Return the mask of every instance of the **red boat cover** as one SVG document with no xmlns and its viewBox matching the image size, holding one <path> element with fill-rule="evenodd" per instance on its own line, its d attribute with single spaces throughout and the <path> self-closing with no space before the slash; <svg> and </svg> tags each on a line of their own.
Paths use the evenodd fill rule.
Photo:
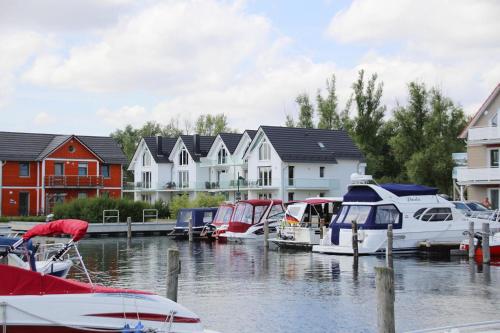
<svg viewBox="0 0 500 333">
<path fill-rule="evenodd" d="M 69 279 L 64 279 L 49 275 L 43 275 L 39 273 L 16 267 L 0 264 L 0 296 L 36 295 L 59 294 L 75 294 L 98 293 L 121 293 L 144 294 L 152 294 L 152 293 L 134 290 L 122 289 L 118 289 L 84 283 Z"/>
<path fill-rule="evenodd" d="M 67 219 L 63 220 L 58 220 L 44 224 L 40 224 L 34 227 L 29 230 L 22 236 L 25 241 L 37 236 L 48 236 L 58 234 L 68 234 L 72 235 L 73 241 L 76 242 L 82 238 L 87 233 L 88 223 L 84 221 L 75 219 Z"/>
</svg>

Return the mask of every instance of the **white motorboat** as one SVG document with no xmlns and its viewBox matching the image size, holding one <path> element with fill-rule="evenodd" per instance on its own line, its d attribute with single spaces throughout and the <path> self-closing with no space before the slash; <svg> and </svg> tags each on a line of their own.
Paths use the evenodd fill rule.
<svg viewBox="0 0 500 333">
<path fill-rule="evenodd" d="M 269 237 L 273 238 L 277 231 L 277 228 L 284 213 L 284 208 L 281 200 L 255 199 L 251 200 L 245 200 L 237 202 L 226 232 L 219 235 L 219 239 L 237 243 L 248 242 L 263 241 L 264 237 L 264 223 L 267 219 L 269 233 Z"/>
<path fill-rule="evenodd" d="M 437 189 L 419 185 L 393 184 L 376 185 L 367 183 L 372 177 L 366 176 L 362 183 L 350 185 L 339 213 L 332 221 L 330 225 L 330 238 L 331 244 L 322 244 L 313 246 L 313 252 L 353 255 L 352 222 L 356 222 L 358 229 L 358 246 L 359 254 L 374 254 L 385 251 L 387 240 L 387 228 L 388 224 L 393 224 L 393 251 L 414 251 L 423 243 L 435 245 L 453 245 L 458 247 L 463 238 L 463 232 L 468 229 L 469 221 L 474 222 L 476 230 L 481 228 L 482 219 L 469 219 L 457 210 L 454 205 L 437 194 Z M 499 223 L 491 220 L 492 227 L 498 227 Z"/>
<path fill-rule="evenodd" d="M 342 197 L 329 198 L 323 197 L 315 197 L 300 201 L 293 202 L 288 205 L 283 219 L 277 231 L 276 238 L 269 240 L 280 247 L 302 248 L 306 248 L 310 249 L 313 245 L 318 245 L 323 237 L 327 237 L 328 233 L 327 224 L 330 220 L 336 216 L 342 202 Z"/>
<path fill-rule="evenodd" d="M 35 332 L 41 333 L 85 332 L 161 332 L 209 333 L 203 327 L 198 316 L 177 303 L 149 292 L 105 287 L 93 284 L 76 246 L 76 242 L 83 237 L 87 228 L 87 222 L 75 220 L 62 220 L 35 227 L 23 236 L 22 242 L 27 244 L 32 236 L 56 233 L 72 234 L 74 238 L 49 261 L 56 261 L 70 248 L 74 248 L 90 283 L 83 283 L 4 264 L 0 264 L 0 275 L 2 279 L 0 286 L 0 325 L 6 332 L 13 333 Z"/>
</svg>

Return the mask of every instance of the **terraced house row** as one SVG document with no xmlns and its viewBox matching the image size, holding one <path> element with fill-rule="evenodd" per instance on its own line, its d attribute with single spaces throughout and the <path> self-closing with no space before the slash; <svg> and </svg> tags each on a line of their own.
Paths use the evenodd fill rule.
<svg viewBox="0 0 500 333">
<path fill-rule="evenodd" d="M 264 198 L 275 198 L 285 200 L 294 200 L 319 196 L 340 196 L 344 194 L 350 181 L 351 174 L 356 173 L 364 174 L 366 164 L 363 155 L 345 131 L 267 126 L 262 126 L 257 130 L 247 130 L 242 133 L 222 133 L 216 136 L 182 135 L 176 138 L 162 137 L 145 137 L 140 141 L 128 169 L 134 173 L 134 182 L 126 185 L 124 192 L 132 193 L 135 199 L 152 202 L 160 199 L 167 202 L 174 196 L 186 193 L 192 198 L 201 192 L 222 194 L 229 200 Z"/>
<path fill-rule="evenodd" d="M 123 166 L 127 164 L 127 160 L 121 149 L 113 139 L 108 137 L 25 133 L 0 132 L 0 216 L 35 215 L 49 214 L 55 204 L 76 198 L 100 196 L 121 197 L 122 193 Z"/>
</svg>

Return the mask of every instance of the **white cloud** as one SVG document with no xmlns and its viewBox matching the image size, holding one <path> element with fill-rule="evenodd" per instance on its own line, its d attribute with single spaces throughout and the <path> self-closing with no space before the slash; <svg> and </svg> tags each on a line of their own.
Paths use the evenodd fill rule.
<svg viewBox="0 0 500 333">
<path fill-rule="evenodd" d="M 33 123 L 38 126 L 43 126 L 50 125 L 55 123 L 55 118 L 47 113 L 48 112 L 38 112 L 40 113 L 36 114 L 33 120 Z"/>
<path fill-rule="evenodd" d="M 130 124 L 134 126 L 139 126 L 146 122 L 151 116 L 143 106 L 136 105 L 134 106 L 124 106 L 116 110 L 112 110 L 105 108 L 100 109 L 96 112 L 96 116 L 101 119 L 106 123 L 114 128 L 119 128 L 124 126 Z"/>
</svg>

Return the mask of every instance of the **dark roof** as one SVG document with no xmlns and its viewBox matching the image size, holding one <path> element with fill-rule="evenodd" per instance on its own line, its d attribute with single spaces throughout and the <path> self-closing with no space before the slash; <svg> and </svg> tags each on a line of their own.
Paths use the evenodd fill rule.
<svg viewBox="0 0 500 333">
<path fill-rule="evenodd" d="M 248 134 L 252 140 L 253 140 L 253 139 L 255 136 L 257 132 L 257 130 L 245 130 L 246 134 L 247 132 Z"/>
<path fill-rule="evenodd" d="M 316 163 L 325 162 L 336 163 L 338 159 L 355 159 L 364 160 L 364 156 L 345 130 L 329 130 L 305 128 L 266 126 L 261 127 L 280 157 L 285 162 L 318 162 Z"/>
<path fill-rule="evenodd" d="M 176 143 L 178 138 L 166 137 L 161 137 L 162 141 L 162 155 L 158 155 L 157 144 L 157 137 L 144 137 L 145 142 L 153 157 L 156 163 L 171 163 L 169 156 Z"/>
<path fill-rule="evenodd" d="M 199 161 L 200 157 L 206 157 L 208 153 L 215 138 L 215 136 L 199 136 L 200 142 L 199 154 L 195 154 L 194 149 L 194 143 L 193 143 L 195 135 L 181 135 L 180 137 L 184 143 L 185 146 L 193 160 L 197 162 Z"/>
<path fill-rule="evenodd" d="M 219 135 L 227 148 L 228 149 L 230 154 L 233 154 L 242 136 L 242 134 L 234 133 L 220 133 Z"/>
<path fill-rule="evenodd" d="M 64 135 L 31 133 L 7 132 L 0 132 L 0 160 L 15 161 L 33 161 L 40 160 L 67 140 L 73 135 Z M 127 160 L 122 150 L 113 138 L 109 137 L 85 136 L 75 136 L 74 136 L 90 149 L 106 163 L 117 164 L 126 164 Z"/>
</svg>

